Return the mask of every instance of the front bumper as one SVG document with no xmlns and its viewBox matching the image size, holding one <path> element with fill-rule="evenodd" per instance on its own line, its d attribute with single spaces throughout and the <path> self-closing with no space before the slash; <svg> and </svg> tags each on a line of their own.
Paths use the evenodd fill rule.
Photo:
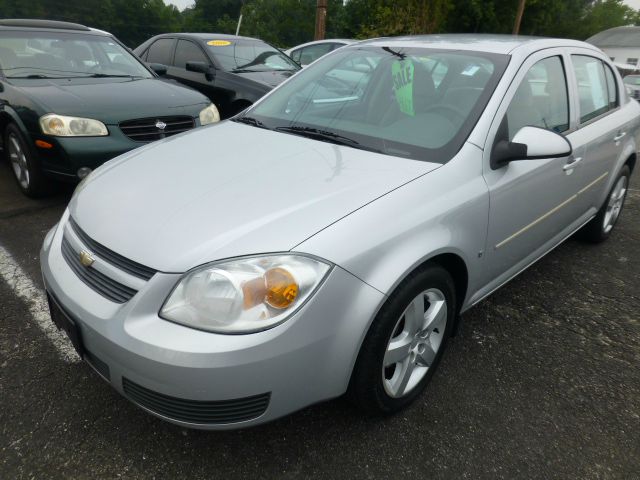
<svg viewBox="0 0 640 480">
<path fill-rule="evenodd" d="M 37 155 L 44 171 L 57 177 L 71 181 L 79 181 L 77 174 L 78 170 L 83 167 L 94 169 L 113 158 L 146 144 L 144 143 L 134 142 L 121 133 L 117 127 L 109 126 L 110 135 L 103 137 L 53 137 L 41 135 L 34 135 L 36 140 L 43 140 L 54 146 L 46 149 L 34 146 L 33 150 Z"/>
<path fill-rule="evenodd" d="M 173 273 L 156 273 L 132 299 L 123 304 L 113 303 L 91 289 L 77 277 L 61 254 L 62 227 L 47 235 L 41 254 L 41 266 L 47 290 L 79 327 L 89 362 L 122 394 L 155 415 L 182 426 L 206 429 L 226 429 L 243 427 L 267 422 L 312 404 L 341 395 L 346 391 L 359 348 L 371 320 L 385 296 L 339 267 L 335 267 L 313 297 L 289 320 L 267 331 L 242 335 L 225 335 L 199 331 L 166 321 L 158 317 L 158 310 L 181 275 Z M 225 417 L 220 412 L 237 412 L 243 408 L 257 414 L 254 418 L 238 421 L 236 417 Z M 213 412 L 213 417 L 201 417 L 202 411 Z M 195 407 L 200 408 L 195 416 L 186 415 Z M 60 224 L 66 221 L 66 213 Z"/>
<path fill-rule="evenodd" d="M 80 168 L 87 167 L 93 170 L 111 159 L 135 149 L 148 144 L 148 142 L 138 142 L 131 139 L 124 134 L 117 125 L 107 125 L 109 135 L 101 137 L 53 137 L 39 133 L 31 135 L 35 141 L 42 140 L 54 146 L 50 148 L 32 147 L 37 156 L 44 171 L 61 179 L 71 181 L 79 181 L 77 173 Z M 199 120 L 195 118 L 195 129 L 200 125 Z"/>
</svg>

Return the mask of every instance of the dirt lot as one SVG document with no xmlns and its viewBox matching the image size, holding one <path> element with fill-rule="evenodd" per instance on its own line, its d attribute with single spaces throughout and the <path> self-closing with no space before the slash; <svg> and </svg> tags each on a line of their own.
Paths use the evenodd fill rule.
<svg viewBox="0 0 640 480">
<path fill-rule="evenodd" d="M 9 177 L 8 165 L 0 163 L 0 268 L 12 268 L 16 281 L 0 280 L 0 478 L 400 478 L 640 478 L 640 178 L 636 173 L 625 210 L 611 239 L 601 246 L 586 245 L 571 239 L 464 316 L 463 330 L 450 344 L 440 368 L 424 395 L 412 408 L 397 416 L 381 420 L 364 418 L 343 399 L 318 405 L 276 422 L 254 429 L 222 433 L 185 430 L 161 421 L 140 410 L 120 396 L 85 364 L 63 362 L 37 322 L 44 314 L 33 299 L 43 298 L 37 257 L 44 234 L 59 219 L 69 193 L 38 202 L 23 198 Z"/>
</svg>

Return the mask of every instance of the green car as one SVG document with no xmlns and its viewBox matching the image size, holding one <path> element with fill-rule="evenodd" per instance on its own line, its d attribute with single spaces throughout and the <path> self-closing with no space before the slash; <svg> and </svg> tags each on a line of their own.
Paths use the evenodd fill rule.
<svg viewBox="0 0 640 480">
<path fill-rule="evenodd" d="M 157 74 L 143 63 L 111 34 L 76 24 L 43 20 L 0 20 L 0 130 L 3 149 L 20 188 L 26 195 L 34 197 L 47 193 L 56 180 L 77 182 L 106 161 L 147 143 L 219 121 L 218 111 L 208 98 L 196 91 L 173 82 L 159 79 Z"/>
</svg>

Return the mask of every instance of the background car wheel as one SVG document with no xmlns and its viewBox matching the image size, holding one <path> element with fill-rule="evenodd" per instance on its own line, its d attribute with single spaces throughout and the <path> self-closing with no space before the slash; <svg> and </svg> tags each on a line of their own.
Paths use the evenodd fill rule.
<svg viewBox="0 0 640 480">
<path fill-rule="evenodd" d="M 50 192 L 40 168 L 18 128 L 14 124 L 9 124 L 5 131 L 4 142 L 4 148 L 7 160 L 17 182 L 19 187 L 25 195 L 32 197 L 39 197 Z"/>
<path fill-rule="evenodd" d="M 590 222 L 584 226 L 579 235 L 584 240 L 594 243 L 600 243 L 607 239 L 611 233 L 619 217 L 623 207 L 629 183 L 630 173 L 629 167 L 626 164 L 622 169 L 611 190 L 605 202 L 594 218 Z"/>
<path fill-rule="evenodd" d="M 389 298 L 375 319 L 362 345 L 352 376 L 349 388 L 349 395 L 355 404 L 370 414 L 379 415 L 395 413 L 413 402 L 430 380 L 439 362 L 452 331 L 456 313 L 456 303 L 454 282 L 449 273 L 441 267 L 432 265 L 411 274 Z"/>
</svg>

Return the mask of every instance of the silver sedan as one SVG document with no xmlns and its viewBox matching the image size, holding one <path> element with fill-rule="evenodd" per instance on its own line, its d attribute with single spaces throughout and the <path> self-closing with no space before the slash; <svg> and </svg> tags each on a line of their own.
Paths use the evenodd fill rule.
<svg viewBox="0 0 640 480">
<path fill-rule="evenodd" d="M 578 41 L 499 36 L 431 36 L 372 40 L 338 49 L 288 80 L 248 110 L 230 120 L 150 145 L 116 158 L 90 174 L 78 188 L 58 225 L 46 237 L 40 259 L 54 322 L 66 330 L 80 355 L 119 392 L 151 414 L 184 426 L 208 429 L 237 428 L 267 422 L 309 405 L 347 393 L 364 412 L 387 415 L 406 407 L 424 391 L 462 314 L 576 232 L 591 243 L 606 240 L 619 218 L 636 158 L 640 104 L 629 100 L 619 74 L 600 50 Z"/>
</svg>

